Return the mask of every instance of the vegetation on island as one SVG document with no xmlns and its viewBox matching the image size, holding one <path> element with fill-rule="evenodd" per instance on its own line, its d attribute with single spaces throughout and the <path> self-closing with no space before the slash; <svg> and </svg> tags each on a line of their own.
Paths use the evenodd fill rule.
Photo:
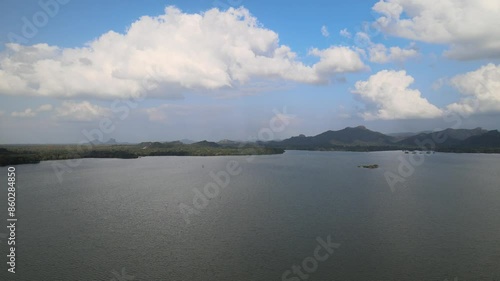
<svg viewBox="0 0 500 281">
<path fill-rule="evenodd" d="M 58 160 L 84 158 L 112 158 L 131 159 L 148 156 L 214 156 L 247 155 L 280 154 L 285 150 L 277 148 L 264 147 L 249 143 L 234 143 L 225 145 L 204 141 L 191 144 L 186 144 L 179 142 L 145 142 L 138 144 L 120 144 L 110 145 L 89 143 L 81 145 L 4 145 L 0 150 L 0 166 L 37 163 L 48 160 Z"/>
<path fill-rule="evenodd" d="M 359 168 L 374 169 L 378 168 L 380 166 L 377 164 L 373 164 L 369 165 L 361 165 L 357 167 Z"/>
</svg>

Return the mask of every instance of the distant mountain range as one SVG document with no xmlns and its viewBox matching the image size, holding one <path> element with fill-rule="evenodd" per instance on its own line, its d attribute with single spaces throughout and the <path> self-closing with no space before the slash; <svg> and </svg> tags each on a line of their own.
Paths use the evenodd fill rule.
<svg viewBox="0 0 500 281">
<path fill-rule="evenodd" d="M 144 142 L 137 144 L 126 144 L 120 143 L 113 139 L 103 142 L 96 141 L 91 142 L 92 146 L 82 149 L 81 145 L 73 145 L 72 149 L 67 145 L 6 145 L 0 148 L 0 166 L 33 163 L 38 163 L 45 160 L 59 160 L 79 158 L 137 158 L 145 156 L 204 156 L 274 154 L 279 154 L 287 150 L 320 150 L 343 151 L 377 151 L 400 150 L 428 150 L 446 152 L 469 153 L 500 153 L 500 132 L 496 130 L 488 131 L 480 128 L 472 129 L 448 129 L 431 133 L 427 132 L 409 136 L 397 135 L 388 135 L 370 130 L 363 126 L 349 127 L 336 131 L 329 131 L 313 136 L 300 135 L 280 141 L 260 142 L 244 142 L 225 140 L 218 142 L 202 141 L 186 144 L 182 141 L 166 142 Z M 369 164 L 366 168 L 372 168 Z"/>
<path fill-rule="evenodd" d="M 100 140 L 95 139 L 89 142 L 90 143 L 94 145 L 110 145 L 125 144 L 129 144 L 125 142 L 120 142 L 120 143 L 115 140 L 117 139 L 111 138 L 108 141 L 104 142 L 98 141 Z"/>
<path fill-rule="evenodd" d="M 349 127 L 336 131 L 330 130 L 314 136 L 299 135 L 280 141 L 274 141 L 266 142 L 258 141 L 257 144 L 264 147 L 281 149 L 298 150 L 335 150 L 360 151 L 405 150 L 431 150 L 447 152 L 483 152 L 500 153 L 500 134 L 497 130 L 489 131 L 481 128 L 469 129 L 449 129 L 433 132 L 428 131 L 417 133 L 404 133 L 387 135 L 382 133 L 370 130 L 363 126 Z M 188 144 L 194 147 L 219 148 L 235 147 L 235 148 L 253 144 L 249 142 L 234 141 L 225 139 L 218 142 L 202 141 L 197 142 L 184 139 L 185 140 L 170 142 L 153 142 L 141 143 L 140 146 L 146 148 L 161 148 L 177 146 L 184 144 Z M 103 145 L 118 145 L 124 143 L 118 143 L 115 139 L 111 139 L 106 142 L 93 143 Z"/>
<path fill-rule="evenodd" d="M 401 135 L 388 135 L 378 132 L 370 130 L 363 126 L 349 127 L 336 131 L 329 131 L 313 136 L 309 136 L 301 135 L 280 141 L 276 141 L 265 143 L 265 145 L 286 149 L 307 150 L 339 150 L 362 151 L 391 150 L 429 150 L 444 151 L 467 152 L 500 152 L 500 133 L 496 130 L 488 131 L 481 128 L 469 129 L 447 129 L 440 131 L 429 133 L 421 133 L 404 137 Z"/>
<path fill-rule="evenodd" d="M 488 132 L 488 131 L 481 128 L 474 129 L 446 129 L 446 130 L 429 133 L 423 133 L 413 136 L 408 137 L 400 141 L 399 143 L 405 145 L 413 145 L 416 143 L 420 143 L 426 139 L 432 139 L 441 146 L 451 146 L 458 145 L 467 139 L 474 136 L 480 136 Z"/>
</svg>

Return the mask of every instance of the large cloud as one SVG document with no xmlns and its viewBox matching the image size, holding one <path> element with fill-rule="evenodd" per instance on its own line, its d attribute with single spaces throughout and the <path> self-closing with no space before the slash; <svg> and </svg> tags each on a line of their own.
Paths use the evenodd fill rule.
<svg viewBox="0 0 500 281">
<path fill-rule="evenodd" d="M 29 46 L 23 46 L 16 44 L 7 44 L 6 51 L 0 54 L 0 94 L 47 96 L 70 98 L 78 96 L 91 96 L 102 98 L 131 97 L 145 91 L 153 95 L 163 97 L 177 97 L 184 91 L 202 91 L 235 87 L 246 83 L 253 78 L 282 79 L 304 83 L 327 83 L 331 77 L 337 73 L 354 72 L 366 69 L 358 53 L 347 47 L 333 46 L 324 50 L 314 50 L 309 54 L 320 58 L 317 64 L 307 66 L 297 59 L 296 55 L 288 46 L 279 44 L 278 34 L 263 27 L 245 8 L 222 10 L 213 9 L 201 14 L 187 14 L 173 7 L 166 7 L 164 15 L 156 17 L 145 16 L 134 22 L 124 34 L 111 31 L 103 35 L 81 48 L 61 48 L 44 44 Z"/>
<path fill-rule="evenodd" d="M 407 75 L 405 71 L 393 71 L 383 70 L 373 75 L 366 81 L 358 81 L 355 85 L 355 89 L 351 92 L 358 96 L 365 105 L 366 109 L 362 116 L 365 120 L 384 119 L 382 120 L 405 119 L 433 118 L 438 117 L 442 114 L 440 109 L 430 103 L 426 99 L 422 97 L 420 91 L 408 88 L 414 81 L 413 77 Z"/>
<path fill-rule="evenodd" d="M 456 76 L 450 80 L 451 85 L 457 89 L 464 97 L 459 102 L 449 105 L 448 109 L 454 112 L 457 112 L 464 115 L 468 115 L 476 113 L 485 113 L 500 112 L 500 65 L 488 64 L 474 71 L 464 74 Z"/>
<path fill-rule="evenodd" d="M 395 36 L 432 43 L 447 44 L 450 48 L 445 54 L 451 58 L 462 59 L 500 58 L 500 30 L 498 26 L 498 20 L 500 13 L 500 1 L 491 0 L 381 0 L 373 6 L 373 11 L 382 14 L 375 23 L 385 32 Z"/>
</svg>

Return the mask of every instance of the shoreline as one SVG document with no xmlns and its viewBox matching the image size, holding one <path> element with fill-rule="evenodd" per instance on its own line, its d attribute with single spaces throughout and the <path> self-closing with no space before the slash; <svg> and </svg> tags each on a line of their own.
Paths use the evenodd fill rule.
<svg viewBox="0 0 500 281">
<path fill-rule="evenodd" d="M 332 149 L 328 150 L 320 149 L 316 150 L 308 149 L 280 149 L 282 150 L 272 152 L 266 151 L 269 153 L 238 153 L 204 154 L 193 154 L 179 153 L 177 154 L 173 153 L 169 154 L 161 153 L 149 155 L 135 155 L 132 157 L 115 157 L 111 156 L 95 157 L 91 156 L 87 157 L 81 157 L 55 158 L 33 159 L 33 158 L 23 161 L 25 159 L 15 159 L 18 161 L 5 161 L 5 158 L 0 153 L 0 167 L 21 165 L 34 164 L 39 164 L 46 161 L 58 161 L 82 159 L 137 159 L 147 157 L 162 157 L 166 156 L 183 157 L 210 157 L 225 156 L 223 157 L 232 156 L 258 156 L 281 155 L 289 151 L 319 152 L 352 152 L 361 153 L 384 152 L 399 152 L 403 154 L 413 155 L 417 154 L 422 155 L 432 155 L 436 153 L 455 154 L 472 154 L 495 155 L 500 155 L 500 152 L 491 152 L 469 151 L 442 151 L 436 150 L 431 154 L 426 151 L 415 151 L 418 153 L 405 153 L 405 149 L 385 150 L 336 150 Z M 269 147 L 261 147 L 265 149 Z"/>
</svg>

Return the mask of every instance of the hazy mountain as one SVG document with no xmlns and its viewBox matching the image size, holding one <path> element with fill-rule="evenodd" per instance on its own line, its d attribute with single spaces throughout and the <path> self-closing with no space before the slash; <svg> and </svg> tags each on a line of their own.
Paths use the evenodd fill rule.
<svg viewBox="0 0 500 281">
<path fill-rule="evenodd" d="M 390 133 L 386 135 L 393 137 L 398 141 L 414 136 L 425 133 L 432 133 L 432 131 L 423 131 L 419 132 L 406 132 Z"/>
<path fill-rule="evenodd" d="M 193 143 L 192 145 L 198 146 L 211 147 L 220 147 L 220 145 L 218 143 L 206 141 L 207 140 L 203 140 L 203 141 Z"/>
<path fill-rule="evenodd" d="M 225 139 L 223 140 L 222 140 L 218 142 L 217 143 L 221 145 L 230 146 L 235 146 L 241 144 L 241 142 Z"/>
<path fill-rule="evenodd" d="M 112 145 L 117 144 L 119 143 L 115 140 L 117 139 L 111 138 L 106 142 L 104 143 L 107 144 Z"/>
<path fill-rule="evenodd" d="M 189 139 L 183 139 L 179 141 L 185 144 L 191 144 L 197 142 Z"/>
<path fill-rule="evenodd" d="M 489 131 L 480 128 L 476 128 L 474 129 L 447 129 L 440 131 L 429 133 L 421 133 L 404 139 L 398 142 L 398 144 L 403 145 L 414 146 L 427 140 L 431 140 L 438 146 L 453 146 L 458 145 L 468 138 L 475 136 L 479 136 Z"/>
<path fill-rule="evenodd" d="M 323 149 L 364 151 L 410 149 L 435 149 L 439 151 L 475 152 L 474 148 L 490 148 L 497 150 L 500 146 L 500 133 L 497 131 L 488 131 L 481 128 L 469 129 L 446 129 L 441 131 L 430 133 L 421 133 L 405 138 L 401 141 L 401 137 L 389 136 L 376 131 L 372 131 L 363 126 L 353 127 L 349 127 L 336 131 L 329 131 L 313 136 L 309 136 L 301 135 L 280 141 L 276 141 L 267 143 L 265 145 L 287 149 L 323 150 Z M 419 148 L 419 145 L 424 145 L 426 148 Z M 430 140 L 434 146 L 428 145 Z"/>
<path fill-rule="evenodd" d="M 282 146 L 292 148 L 308 148 L 317 147 L 326 148 L 340 146 L 382 146 L 394 144 L 395 138 L 378 132 L 372 131 L 363 126 L 353 127 L 355 128 L 350 127 L 337 131 L 328 131 L 315 136 L 308 137 L 301 135 L 284 140 L 276 143 Z"/>
<path fill-rule="evenodd" d="M 497 130 L 493 130 L 480 135 L 473 136 L 468 138 L 462 142 L 461 146 L 478 148 L 483 147 L 500 147 L 500 132 Z"/>
<path fill-rule="evenodd" d="M 95 145 L 112 145 L 121 144 L 123 143 L 118 143 L 115 138 L 110 138 L 108 141 L 104 142 L 98 141 L 100 140 L 95 139 L 89 142 L 92 144 Z"/>
</svg>

